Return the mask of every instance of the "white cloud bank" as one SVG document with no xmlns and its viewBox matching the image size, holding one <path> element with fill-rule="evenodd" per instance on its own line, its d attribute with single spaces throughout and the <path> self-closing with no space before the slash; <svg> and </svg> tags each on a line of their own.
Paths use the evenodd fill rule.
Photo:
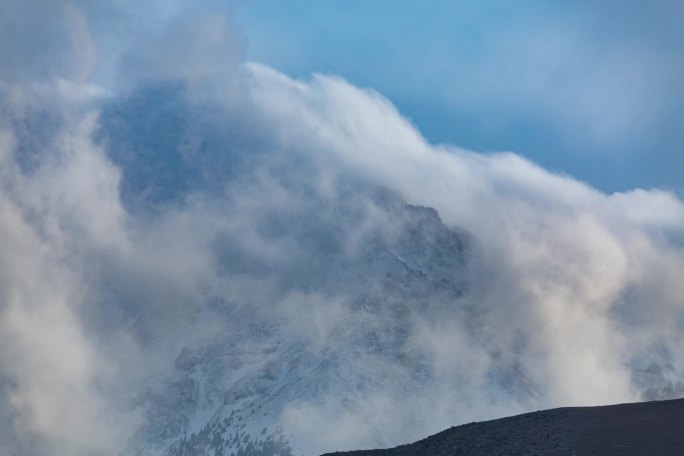
<svg viewBox="0 0 684 456">
<path fill-rule="evenodd" d="M 326 75 L 299 82 L 258 64 L 236 64 L 236 50 L 222 21 L 197 22 L 174 29 L 192 33 L 191 47 L 169 46 L 168 40 L 149 40 L 147 49 L 120 52 L 124 62 L 145 62 L 123 73 L 128 92 L 98 88 L 87 81 L 97 52 L 85 37 L 91 27 L 76 4 L 71 4 L 58 28 L 80 36 L 72 48 L 81 64 L 74 74 L 37 73 L 33 59 L 60 59 L 60 50 L 45 54 L 1 46 L 3 60 L 17 63 L 0 74 L 0 438 L 0 452 L 87 455 L 121 453 L 144 419 L 134 405 L 133 385 L 154 383 L 163 377 L 182 345 L 222 327 L 220 318 L 204 317 L 201 310 L 208 295 L 229 299 L 253 311 L 287 311 L 288 301 L 272 310 L 274 279 L 291 280 L 291 259 L 306 250 L 296 232 L 320 215 L 329 226 L 338 226 L 348 246 L 359 236 L 357 225 L 321 208 L 346 198 L 340 182 L 386 189 L 406 202 L 436 208 L 446 225 L 465 228 L 476 238 L 477 252 L 469 260 L 474 279 L 456 307 L 475 309 L 472 322 L 458 308 L 441 309 L 440 318 L 414 318 L 409 343 L 432 365 L 436 388 L 428 395 L 399 404 L 380 394 L 368 400 L 372 407 L 336 417 L 322 404 L 298 404 L 287 410 L 283 421 L 318 448 L 363 444 L 365 424 L 371 418 L 389 437 L 401 440 L 401 414 L 425 415 L 425 429 L 435 431 L 459 421 L 494 416 L 531 407 L 596 404 L 638 399 L 638 392 L 630 382 L 630 366 L 658 361 L 684 373 L 684 204 L 673 194 L 659 189 L 607 195 L 567 176 L 553 174 L 511 153 L 481 155 L 453 147 L 432 145 L 380 95 Z M 492 396 L 485 381 L 498 367 L 522 371 L 536 391 L 528 403 Z M 326 309 L 292 327 L 325 339 L 330 329 L 345 312 Z M 361 192 L 355 197 L 365 223 L 391 231 L 392 217 Z M 269 274 L 252 273 L 253 263 L 226 272 L 215 246 L 240 250 Z M 272 214 L 294 215 L 278 237 L 266 234 Z M 139 84 L 174 86 L 156 99 L 146 98 L 151 90 Z M 186 63 L 181 57 L 208 47 L 208 61 L 196 56 Z M 108 137 L 121 126 L 141 137 Z M 306 305 L 330 305 L 317 295 Z M 3 1 L 2 8 L 18 8 L 18 2 Z"/>
</svg>

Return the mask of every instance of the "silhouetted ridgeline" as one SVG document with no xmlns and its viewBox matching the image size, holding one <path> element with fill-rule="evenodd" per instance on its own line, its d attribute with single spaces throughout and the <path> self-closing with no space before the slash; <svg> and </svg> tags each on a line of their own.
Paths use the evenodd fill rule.
<svg viewBox="0 0 684 456">
<path fill-rule="evenodd" d="M 658 455 L 684 455 L 684 399 L 594 407 L 562 408 L 536 412 L 485 422 L 472 423 L 452 428 L 412 444 L 404 445 L 391 449 L 331 453 L 336 455 L 355 456 L 422 456 L 471 455 L 475 456 L 518 455 L 560 456 L 609 455 L 639 456 Z"/>
</svg>

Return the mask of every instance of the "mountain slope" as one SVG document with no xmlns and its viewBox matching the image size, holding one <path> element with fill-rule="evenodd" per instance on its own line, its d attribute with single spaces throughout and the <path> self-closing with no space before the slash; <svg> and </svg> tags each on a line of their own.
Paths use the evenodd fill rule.
<svg viewBox="0 0 684 456">
<path fill-rule="evenodd" d="M 174 372 L 158 385 L 141 393 L 148 423 L 131 447 L 132 455 L 167 454 L 174 456 L 226 455 L 318 454 L 321 450 L 340 448 L 340 443 L 328 443 L 324 434 L 311 429 L 310 421 L 334 428 L 338 422 L 362 423 L 365 432 L 354 436 L 367 447 L 395 443 L 400 425 L 416 430 L 409 436 L 419 437 L 420 428 L 408 412 L 403 420 L 383 428 L 382 415 L 373 411 L 373 400 L 398 401 L 403 397 L 418 397 L 434 385 L 429 364 L 411 342 L 416 318 L 442 313 L 444 305 L 456 308 L 467 284 L 465 235 L 444 225 L 434 209 L 382 201 L 378 205 L 392 216 L 390 228 L 369 227 L 350 249 L 347 237 L 337 239 L 334 226 L 303 225 L 302 232 L 287 232 L 303 246 L 301 259 L 293 258 L 291 270 L 279 272 L 273 290 L 251 289 L 239 298 L 273 302 L 270 313 L 266 314 L 248 306 L 229 306 L 220 300 L 211 304 L 214 318 L 223 318 L 219 333 L 207 333 L 205 340 L 186 345 L 176 359 Z M 228 248 L 225 255 L 226 268 L 241 270 L 250 268 L 250 277 L 269 277 L 270 270 Z M 320 267 L 314 270 L 307 248 Z M 338 442 L 348 440 L 348 436 L 340 436 Z"/>
<path fill-rule="evenodd" d="M 490 421 L 467 424 L 449 429 L 420 441 L 390 449 L 330 453 L 330 455 L 361 456 L 390 456 L 503 455 L 612 455 L 635 456 L 684 454 L 684 433 L 681 428 L 684 421 L 684 399 L 594 407 L 582 407 L 562 408 L 536 412 Z"/>
</svg>

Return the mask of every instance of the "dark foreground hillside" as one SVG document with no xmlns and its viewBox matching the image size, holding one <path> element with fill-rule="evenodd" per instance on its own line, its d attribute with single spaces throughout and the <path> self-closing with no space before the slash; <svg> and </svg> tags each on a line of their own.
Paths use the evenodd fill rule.
<svg viewBox="0 0 684 456">
<path fill-rule="evenodd" d="M 485 422 L 472 423 L 452 428 L 412 444 L 404 445 L 391 449 L 332 453 L 337 455 L 354 456 L 428 456 L 463 455 L 501 456 L 526 455 L 581 456 L 588 455 L 633 455 L 637 456 L 658 455 L 684 455 L 684 399 L 595 407 L 562 408 L 536 412 Z"/>
</svg>

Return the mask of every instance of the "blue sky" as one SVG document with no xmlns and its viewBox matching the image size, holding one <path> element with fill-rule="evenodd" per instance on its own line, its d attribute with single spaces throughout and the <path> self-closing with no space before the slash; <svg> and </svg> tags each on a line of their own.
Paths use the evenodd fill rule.
<svg viewBox="0 0 684 456">
<path fill-rule="evenodd" d="M 684 189 L 684 128 L 683 91 L 684 33 L 680 25 L 684 17 L 684 7 L 676 1 L 643 2 L 627 1 L 582 2 L 500 1 L 411 1 L 253 0 L 240 4 L 234 20 L 246 41 L 247 59 L 268 64 L 294 77 L 306 77 L 313 72 L 337 74 L 355 84 L 376 89 L 398 106 L 431 142 L 445 142 L 480 151 L 511 150 L 528 157 L 547 168 L 572 175 L 606 192 L 621 191 L 636 187 L 672 189 L 681 194 Z"/>
</svg>

